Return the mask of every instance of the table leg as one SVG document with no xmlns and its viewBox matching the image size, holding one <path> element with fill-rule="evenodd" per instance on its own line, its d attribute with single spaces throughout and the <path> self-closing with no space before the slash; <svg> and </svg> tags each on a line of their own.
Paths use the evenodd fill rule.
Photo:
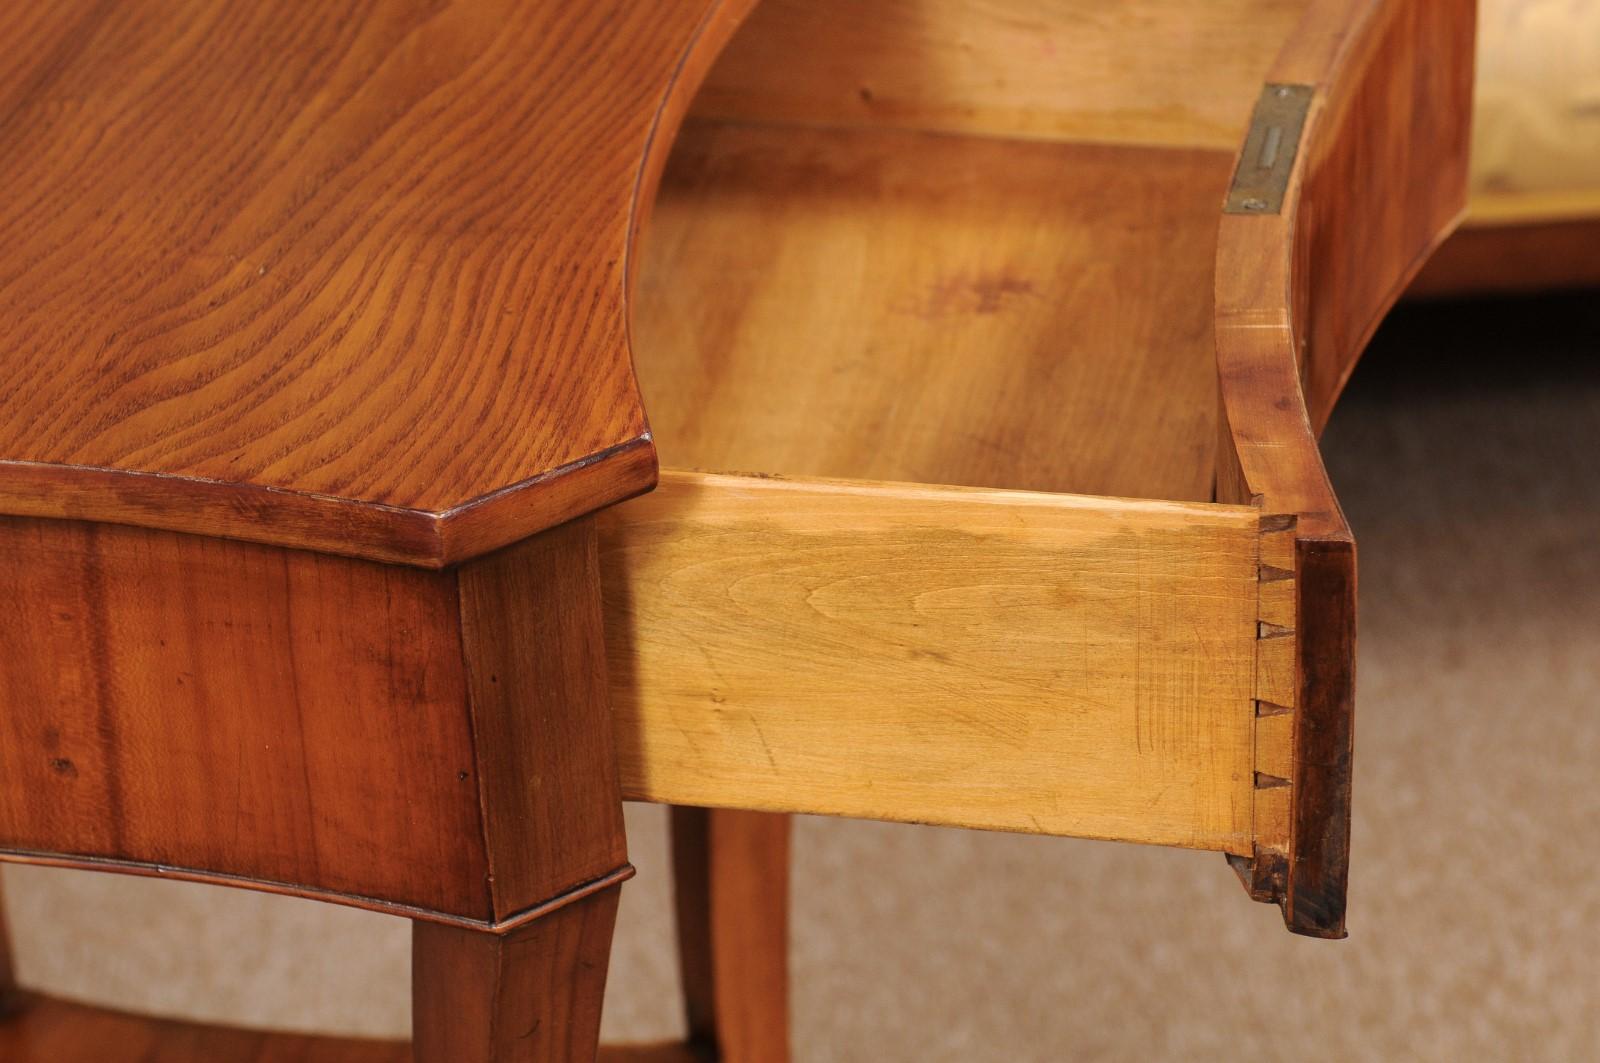
<svg viewBox="0 0 1600 1063">
<path fill-rule="evenodd" d="M 414 1063 L 589 1063 L 597 1057 L 602 1003 L 620 887 L 619 883 L 567 904 L 506 933 L 416 921 L 413 930 Z"/>
<path fill-rule="evenodd" d="M 789 1057 L 788 1000 L 788 921 L 790 816 L 778 814 L 676 807 L 672 811 L 675 887 L 680 954 L 691 1043 L 721 1063 L 784 1063 Z"/>
</svg>

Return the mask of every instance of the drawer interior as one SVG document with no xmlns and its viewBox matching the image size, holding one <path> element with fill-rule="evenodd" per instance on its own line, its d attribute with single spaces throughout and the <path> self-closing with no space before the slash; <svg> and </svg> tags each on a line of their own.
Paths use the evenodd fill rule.
<svg viewBox="0 0 1600 1063">
<path fill-rule="evenodd" d="M 765 0 L 731 42 L 701 91 L 669 159 L 639 262 L 633 326 L 636 366 L 663 465 L 1183 500 L 1212 498 L 1218 431 L 1212 300 L 1217 224 L 1234 157 L 1267 69 L 1303 3 L 1048 2 Z"/>
<path fill-rule="evenodd" d="M 633 356 L 663 471 L 658 490 L 601 516 L 598 544 L 623 794 L 667 803 L 850 815 L 1179 845 L 1249 857 L 1287 816 L 1291 715 L 1257 720 L 1256 703 L 1293 704 L 1278 681 L 1292 646 L 1292 578 L 1261 591 L 1294 536 L 1251 505 L 1215 505 L 1220 427 L 1213 290 L 1223 201 L 1254 104 L 1303 3 L 1037 0 L 764 0 L 713 67 L 673 145 L 634 270 Z"/>
</svg>

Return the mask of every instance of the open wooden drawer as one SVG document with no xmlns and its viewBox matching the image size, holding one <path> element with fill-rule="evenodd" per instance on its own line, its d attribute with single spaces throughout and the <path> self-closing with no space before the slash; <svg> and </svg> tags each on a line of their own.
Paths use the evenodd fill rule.
<svg viewBox="0 0 1600 1063">
<path fill-rule="evenodd" d="M 1373 326 L 1461 209 L 1472 23 L 1469 4 L 1078 4 L 769 0 L 756 9 L 707 78 L 667 164 L 636 274 L 632 346 L 664 473 L 656 491 L 601 518 L 611 680 L 625 793 L 647 801 L 835 814 L 1168 844 L 1228 853 L 1257 898 L 1281 901 L 1292 930 L 1343 934 L 1355 631 L 1355 547 L 1324 474 L 1314 438 Z"/>
</svg>

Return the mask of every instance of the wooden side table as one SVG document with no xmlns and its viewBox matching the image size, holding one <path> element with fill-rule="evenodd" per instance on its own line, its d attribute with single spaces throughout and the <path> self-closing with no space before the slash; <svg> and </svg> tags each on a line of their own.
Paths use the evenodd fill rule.
<svg viewBox="0 0 1600 1063">
<path fill-rule="evenodd" d="M 766 0 L 736 36 L 751 0 L 405 2 L 338 7 L 70 0 L 0 12 L 0 39 L 20 61 L 0 78 L 0 447 L 0 858 L 269 890 L 374 909 L 414 920 L 413 1046 L 211 1029 L 112 1013 L 24 993 L 0 966 L 0 1057 L 10 1059 L 534 1061 L 594 1058 L 618 888 L 629 877 L 620 801 L 672 803 L 690 1043 L 616 1053 L 615 1058 L 785 1058 L 787 813 L 809 812 L 1174 845 L 1226 854 L 1255 898 L 1278 902 L 1295 932 L 1343 936 L 1353 691 L 1354 550 L 1314 439 L 1374 325 L 1459 211 L 1464 196 L 1472 5 L 1421 0 L 1184 4 L 885 2 Z"/>
</svg>

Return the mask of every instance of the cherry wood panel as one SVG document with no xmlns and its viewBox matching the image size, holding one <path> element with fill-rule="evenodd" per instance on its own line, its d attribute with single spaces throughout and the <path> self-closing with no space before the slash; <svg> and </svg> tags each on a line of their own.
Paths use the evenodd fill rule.
<svg viewBox="0 0 1600 1063">
<path fill-rule="evenodd" d="M 593 519 L 582 519 L 466 565 L 460 575 L 461 629 L 472 708 L 474 740 L 482 785 L 482 804 L 495 918 L 500 921 L 563 892 L 626 867 L 626 848 L 610 716 L 595 530 Z"/>
<path fill-rule="evenodd" d="M 1328 85 L 1326 101 L 1309 138 L 1304 183 L 1295 217 L 1297 329 L 1301 342 L 1301 370 L 1312 426 L 1320 432 L 1356 361 L 1389 308 L 1462 216 L 1467 196 L 1474 48 L 1474 0 L 1396 0 L 1371 6 L 1360 33 L 1349 42 Z M 1305 58 L 1290 52 L 1275 75 L 1281 80 L 1308 80 Z"/>
<path fill-rule="evenodd" d="M 657 491 L 600 515 L 607 644 L 624 795 L 667 803 L 817 813 L 1137 841 L 1249 853 L 1259 517 L 1254 508 L 975 489 L 667 473 Z"/>
<path fill-rule="evenodd" d="M 788 907 L 791 825 L 789 816 L 738 810 L 679 807 L 672 809 L 672 837 L 677 928 L 690 1043 L 705 1056 L 726 1063 L 786 1063 L 790 1055 L 788 1007 Z"/>
<path fill-rule="evenodd" d="M 669 466 L 1195 500 L 1211 497 L 1216 429 L 1211 287 L 1217 211 L 1232 157 L 1215 151 L 1020 142 L 885 130 L 815 130 L 690 122 L 662 184 L 640 272 L 635 326 L 638 370 L 663 460 Z"/>
<path fill-rule="evenodd" d="M 645 4 L 574 4 L 556 0 L 503 0 L 443 5 L 417 0 L 364 0 L 353 5 L 237 5 L 208 0 L 67 1 L 0 9 L 0 44 L 11 58 L 0 91 L 0 389 L 0 512 L 139 524 L 437 566 L 502 545 L 651 486 L 654 458 L 629 363 L 626 289 L 635 224 L 689 95 L 750 0 L 675 0 Z"/>
<path fill-rule="evenodd" d="M 596 1058 L 602 1005 L 620 886 L 614 885 L 576 901 L 511 932 L 502 935 L 420 921 L 413 926 L 413 1050 L 416 1063 L 575 1063 Z"/>
<path fill-rule="evenodd" d="M 1465 201 L 1473 24 L 1472 0 L 1345 3 L 1319 0 L 1289 41 L 1270 75 L 1274 82 L 1311 84 L 1317 88 L 1284 212 L 1223 217 L 1217 256 L 1217 342 L 1225 434 L 1218 461 L 1217 497 L 1226 501 L 1256 501 L 1269 516 L 1295 520 L 1295 680 L 1292 815 L 1286 862 L 1269 855 L 1245 875 L 1254 893 L 1282 902 L 1290 929 L 1318 936 L 1343 936 L 1348 866 L 1355 651 L 1356 546 L 1322 465 L 1315 438 L 1377 323 L 1459 215 Z"/>
<path fill-rule="evenodd" d="M 1412 297 L 1430 297 L 1532 292 L 1574 288 L 1600 288 L 1600 209 L 1598 204 L 1592 217 L 1546 221 L 1479 224 L 1472 216 L 1428 261 L 1406 293 Z"/>
<path fill-rule="evenodd" d="M 205 871 L 486 920 L 491 918 L 475 756 L 469 728 L 453 579 L 448 575 L 271 547 L 112 525 L 8 517 L 0 522 L 0 584 L 11 608 L 0 666 L 0 849 Z"/>
<path fill-rule="evenodd" d="M 0 584 L 15 609 L 0 662 L 0 857 L 224 882 L 463 922 L 502 923 L 585 883 L 624 873 L 627 867 L 609 712 L 594 525 L 581 519 L 446 573 L 253 544 L 115 525 L 0 518 Z"/>
<path fill-rule="evenodd" d="M 373 907 L 416 917 L 417 1058 L 475 1063 L 593 1058 L 618 889 L 633 869 L 627 864 L 607 696 L 594 523 L 579 519 L 447 573 L 120 525 L 7 518 L 0 520 L 0 579 L 18 612 L 0 668 L 0 858 L 199 878 Z M 366 1058 L 389 1048 L 146 1025 L 144 1059 L 253 1051 L 268 1059 Z M 94 1052 L 109 1028 L 80 1043 L 77 1031 L 23 1024 L 21 1038 L 50 1057 Z"/>
<path fill-rule="evenodd" d="M 1237 145 L 1262 74 L 1305 6 L 1306 0 L 1127 0 L 888 0 L 763 0 L 718 61 L 695 103 L 694 112 L 709 117 L 838 126 L 881 126 L 1020 137 L 1206 146 L 1232 151 Z"/>
</svg>

